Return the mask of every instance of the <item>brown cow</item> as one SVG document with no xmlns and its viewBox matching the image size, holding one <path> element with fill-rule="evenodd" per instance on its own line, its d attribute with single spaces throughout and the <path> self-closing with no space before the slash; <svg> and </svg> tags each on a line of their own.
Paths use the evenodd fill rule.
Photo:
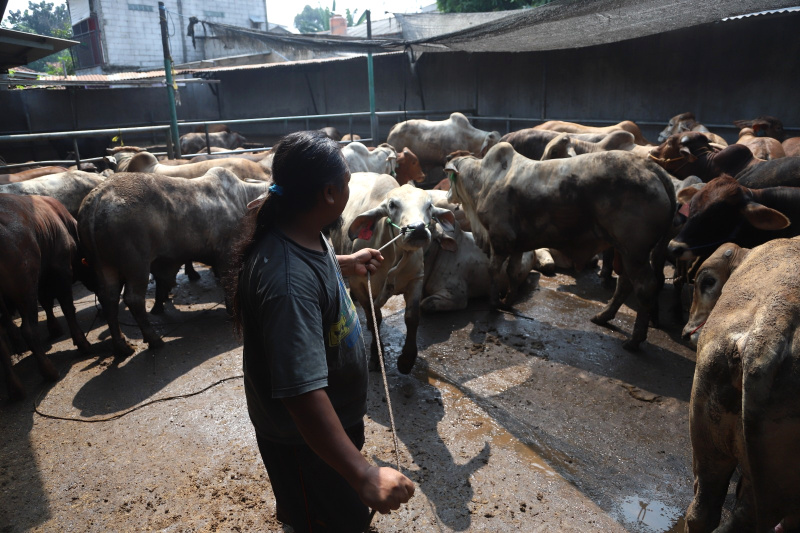
<svg viewBox="0 0 800 533">
<path fill-rule="evenodd" d="M 674 258 L 688 260 L 709 255 L 722 243 L 733 242 L 741 246 L 751 248 L 776 238 L 786 238 L 800 235 L 800 187 L 772 187 L 761 189 L 746 188 L 730 176 L 724 175 L 711 181 L 700 190 L 690 187 L 684 189 L 678 194 L 679 202 L 689 205 L 689 216 L 680 232 L 669 244 L 669 252 Z"/>
<path fill-rule="evenodd" d="M 747 120 L 740 120 L 734 121 L 734 125 L 741 129 L 751 128 L 757 137 L 769 137 L 782 142 L 785 137 L 785 133 L 783 125 L 781 121 L 775 117 L 769 116 L 762 116 L 755 119 Z"/>
<path fill-rule="evenodd" d="M 0 332 L 15 333 L 16 328 L 11 319 L 11 314 L 15 309 L 21 315 L 21 334 L 37 361 L 40 373 L 48 380 L 55 381 L 59 379 L 58 372 L 48 359 L 36 332 L 38 309 L 37 301 L 41 302 L 48 318 L 48 331 L 55 337 L 61 332 L 53 314 L 53 300 L 57 298 L 68 324 L 73 341 L 82 352 L 89 352 L 90 346 L 76 320 L 72 294 L 72 284 L 80 262 L 76 221 L 57 200 L 47 197 L 0 194 L 0 239 L 3 249 L 0 259 Z M 13 371 L 9 351 L 0 339 L 0 359 L 5 369 L 9 393 L 12 398 L 24 398 L 25 392 L 20 381 Z"/>
<path fill-rule="evenodd" d="M 739 138 L 736 144 L 745 145 L 750 149 L 754 156 L 760 159 L 769 160 L 785 157 L 785 153 L 781 142 L 769 136 L 765 136 L 750 128 L 742 128 L 739 133 Z"/>
<path fill-rule="evenodd" d="M 621 150 L 632 151 L 635 147 L 633 134 L 623 130 L 618 130 L 608 134 L 605 138 L 598 142 L 585 141 L 572 138 L 570 134 L 566 133 L 562 133 L 548 143 L 540 160 L 557 159 L 565 158 L 587 153 L 594 153 L 612 150 Z"/>
<path fill-rule="evenodd" d="M 349 133 L 344 135 L 341 139 L 341 141 L 357 141 L 361 140 L 361 136 L 357 134 L 349 134 Z"/>
<path fill-rule="evenodd" d="M 422 170 L 419 160 L 413 152 L 407 148 L 403 148 L 397 155 L 396 164 L 397 164 L 396 173 L 396 179 L 401 186 L 412 181 L 419 183 L 425 181 L 425 174 Z"/>
<path fill-rule="evenodd" d="M 754 157 L 749 148 L 740 144 L 733 144 L 718 151 L 702 133 L 696 132 L 690 132 L 671 136 L 660 145 L 650 151 L 649 157 L 655 161 L 673 175 L 683 180 L 691 176 L 698 176 L 704 183 L 723 174 L 735 176 L 746 169 L 764 161 Z"/>
<path fill-rule="evenodd" d="M 31 179 L 57 173 L 66 172 L 66 168 L 58 166 L 47 166 L 21 171 L 16 173 L 6 174 L 0 174 L 0 185 L 21 182 Z"/>
<path fill-rule="evenodd" d="M 692 304 L 689 315 L 689 319 L 682 332 L 682 338 L 690 340 L 696 347 L 700 333 L 722 292 L 723 287 L 732 273 L 748 255 L 751 250 L 747 248 L 742 248 L 733 243 L 724 243 L 700 265 L 695 276 Z"/>
<path fill-rule="evenodd" d="M 231 132 L 228 126 L 224 124 L 207 124 L 209 134 L 210 133 L 227 132 Z M 197 133 L 205 133 L 206 126 L 202 125 L 197 125 L 194 131 Z"/>
<path fill-rule="evenodd" d="M 782 142 L 782 146 L 787 157 L 795 157 L 800 156 L 800 137 L 792 137 L 787 139 Z"/>
<path fill-rule="evenodd" d="M 728 143 L 723 138 L 710 132 L 704 125 L 697 122 L 694 114 L 690 112 L 685 112 L 671 118 L 668 124 L 665 128 L 659 135 L 658 142 L 662 143 L 672 135 L 690 132 L 698 132 L 707 137 L 710 141 L 727 147 Z"/>
<path fill-rule="evenodd" d="M 800 401 L 800 350 L 798 324 L 800 313 L 800 270 L 796 267 L 800 253 L 800 241 L 793 239 L 776 239 L 752 251 L 732 274 L 700 334 L 690 402 L 690 430 L 693 456 L 694 496 L 686 515 L 686 533 L 796 531 L 800 526 Z M 734 510 L 727 522 L 720 526 L 722 507 L 728 493 L 730 480 L 737 467 L 741 473 Z"/>
<path fill-rule="evenodd" d="M 653 144 L 644 138 L 639 127 L 632 121 L 626 120 L 612 126 L 600 127 L 594 127 L 570 122 L 560 121 L 548 121 L 533 128 L 533 129 L 546 130 L 568 133 L 575 133 L 579 134 L 590 133 L 598 133 L 607 134 L 620 129 L 627 131 L 634 135 L 634 142 L 639 145 L 645 146 Z"/>
</svg>

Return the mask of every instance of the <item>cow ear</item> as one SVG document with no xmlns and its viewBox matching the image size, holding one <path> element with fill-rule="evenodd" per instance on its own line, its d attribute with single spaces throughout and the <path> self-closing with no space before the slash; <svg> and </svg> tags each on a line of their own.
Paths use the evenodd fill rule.
<svg viewBox="0 0 800 533">
<path fill-rule="evenodd" d="M 680 149 L 681 154 L 685 157 L 686 157 L 689 163 L 691 163 L 697 160 L 697 157 L 693 154 L 692 153 L 688 147 L 682 146 Z"/>
<path fill-rule="evenodd" d="M 700 191 L 693 187 L 687 187 L 677 192 L 677 200 L 681 203 L 688 204 L 694 196 L 696 194 Z"/>
<path fill-rule="evenodd" d="M 458 249 L 458 242 L 450 234 L 454 233 L 455 229 L 452 225 L 445 223 L 436 223 L 434 226 L 434 230 L 432 233 L 435 239 L 440 245 L 443 250 L 451 252 L 456 252 Z"/>
<path fill-rule="evenodd" d="M 351 240 L 358 238 L 369 239 L 372 235 L 372 229 L 378 219 L 385 217 L 389 215 L 385 203 L 383 203 L 375 208 L 365 212 L 357 216 L 348 229 L 348 235 Z"/>
<path fill-rule="evenodd" d="M 765 230 L 771 230 L 775 231 L 784 229 L 792 223 L 785 215 L 778 211 L 755 202 L 748 202 L 741 210 L 742 214 L 752 226 L 758 229 Z"/>
<path fill-rule="evenodd" d="M 434 207 L 433 210 L 433 216 L 439 220 L 445 231 L 449 231 L 452 232 L 455 224 L 455 217 L 452 211 L 444 208 Z"/>
</svg>

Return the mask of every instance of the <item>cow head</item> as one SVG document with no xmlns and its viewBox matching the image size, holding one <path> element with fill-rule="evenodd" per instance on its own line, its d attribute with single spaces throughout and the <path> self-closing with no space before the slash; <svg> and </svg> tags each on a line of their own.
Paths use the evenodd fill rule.
<svg viewBox="0 0 800 533">
<path fill-rule="evenodd" d="M 676 134 L 671 136 L 660 145 L 652 149 L 649 154 L 649 158 L 653 160 L 673 175 L 684 178 L 691 174 L 691 172 L 680 172 L 688 165 L 695 162 L 698 158 L 691 151 L 689 147 L 685 146 L 681 143 L 682 134 Z"/>
<path fill-rule="evenodd" d="M 422 170 L 419 160 L 416 155 L 407 148 L 404 148 L 401 152 L 397 154 L 397 167 L 396 178 L 399 184 L 403 185 L 411 181 L 418 182 L 423 182 L 426 178 L 425 174 Z"/>
<path fill-rule="evenodd" d="M 451 225 L 456 222 L 453 213 L 447 209 L 436 207 L 429 193 L 407 184 L 390 191 L 380 205 L 357 216 L 348 229 L 348 234 L 351 240 L 358 238 L 369 238 L 375 224 L 381 223 L 390 226 L 390 235 L 395 236 L 401 232 L 402 236 L 397 242 L 400 248 L 407 251 L 413 251 L 429 244 L 431 237 L 431 231 L 436 221 Z"/>
<path fill-rule="evenodd" d="M 669 252 L 676 259 L 690 260 L 711 252 L 721 243 L 735 240 L 744 225 L 748 224 L 757 229 L 776 231 L 789 227 L 790 221 L 783 213 L 760 204 L 753 199 L 753 191 L 742 186 L 734 179 L 726 174 L 711 181 L 699 190 L 691 187 L 681 190 L 678 194 L 678 201 L 689 205 L 689 215 L 681 231 L 669 244 Z"/>
<path fill-rule="evenodd" d="M 697 124 L 694 114 L 690 112 L 686 112 L 675 116 L 669 122 L 665 129 L 658 135 L 658 142 L 662 143 L 668 139 L 672 135 L 692 130 Z"/>
<path fill-rule="evenodd" d="M 688 339 L 696 346 L 700 331 L 707 320 L 721 294 L 722 288 L 732 273 L 748 255 L 750 250 L 731 243 L 726 243 L 721 246 L 701 265 L 695 278 L 693 298 L 688 321 L 682 332 L 683 339 Z"/>
<path fill-rule="evenodd" d="M 775 117 L 769 116 L 762 116 L 755 119 L 749 120 L 740 120 L 734 121 L 734 124 L 741 129 L 749 128 L 753 130 L 753 135 L 757 137 L 771 137 L 779 141 L 783 141 L 785 137 L 785 133 L 783 125 L 781 121 Z"/>
<path fill-rule="evenodd" d="M 385 143 L 382 143 L 372 151 L 372 157 L 376 157 L 380 158 L 385 156 L 386 166 L 382 173 L 388 174 L 392 176 L 396 176 L 397 166 L 397 154 L 395 148 L 389 144 Z"/>
<path fill-rule="evenodd" d="M 577 155 L 575 148 L 568 133 L 561 133 L 547 144 L 542 155 L 541 160 L 559 159 L 573 157 Z"/>
<path fill-rule="evenodd" d="M 239 133 L 234 131 L 230 131 L 225 133 L 227 148 L 231 149 L 235 149 L 240 147 L 246 142 L 246 138 Z"/>
</svg>

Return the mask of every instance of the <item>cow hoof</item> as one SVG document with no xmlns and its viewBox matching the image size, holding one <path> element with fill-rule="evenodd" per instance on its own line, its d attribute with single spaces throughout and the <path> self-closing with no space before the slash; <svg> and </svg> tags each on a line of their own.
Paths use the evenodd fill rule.
<svg viewBox="0 0 800 533">
<path fill-rule="evenodd" d="M 406 375 L 410 373 L 413 368 L 414 364 L 416 360 L 416 354 L 407 356 L 404 354 L 399 357 L 397 361 L 397 365 L 398 371 L 402 374 Z"/>
<path fill-rule="evenodd" d="M 41 365 L 40 371 L 41 375 L 48 381 L 53 382 L 59 381 L 60 377 L 59 373 L 53 364 L 48 360 Z"/>
<path fill-rule="evenodd" d="M 617 282 L 617 278 L 611 277 L 603 277 L 601 276 L 602 279 L 601 284 L 604 288 L 610 290 L 614 290 L 616 287 Z"/>
<path fill-rule="evenodd" d="M 63 336 L 64 332 L 62 327 L 56 322 L 52 324 L 48 323 L 48 340 L 54 340 L 59 338 Z"/>
<path fill-rule="evenodd" d="M 26 393 L 20 381 L 13 385 L 9 384 L 8 388 L 9 392 L 9 401 L 22 401 L 26 397 Z"/>
<path fill-rule="evenodd" d="M 165 345 L 165 341 L 159 337 L 155 338 L 147 341 L 148 345 L 151 350 L 153 349 L 157 349 L 161 348 Z"/>
<path fill-rule="evenodd" d="M 151 310 L 151 314 L 155 315 L 159 315 L 164 314 L 165 310 L 164 305 L 163 303 L 156 303 Z"/>
<path fill-rule="evenodd" d="M 124 359 L 134 354 L 135 352 L 135 348 L 126 342 L 122 341 L 124 342 L 114 344 L 113 352 L 114 356 Z"/>
<path fill-rule="evenodd" d="M 599 314 L 594 316 L 589 320 L 593 323 L 601 326 L 605 326 L 609 324 L 610 318 L 605 317 L 601 314 Z"/>
<path fill-rule="evenodd" d="M 636 341 L 632 340 L 625 341 L 622 346 L 626 351 L 633 352 L 639 352 L 640 350 L 641 341 Z"/>
<path fill-rule="evenodd" d="M 88 341 L 84 340 L 82 342 L 76 343 L 75 344 L 77 347 L 80 353 L 84 355 L 88 355 L 92 353 L 93 351 L 91 344 Z"/>
</svg>

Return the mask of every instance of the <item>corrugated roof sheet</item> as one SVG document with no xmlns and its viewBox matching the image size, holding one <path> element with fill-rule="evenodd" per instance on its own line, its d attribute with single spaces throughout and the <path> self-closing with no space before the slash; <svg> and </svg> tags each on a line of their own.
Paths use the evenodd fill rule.
<svg viewBox="0 0 800 533">
<path fill-rule="evenodd" d="M 752 17 L 767 15 L 787 13 L 800 11 L 800 6 L 796 6 L 798 7 L 793 7 L 781 9 L 763 11 L 730 17 L 722 18 L 723 21 L 737 20 Z"/>
</svg>

